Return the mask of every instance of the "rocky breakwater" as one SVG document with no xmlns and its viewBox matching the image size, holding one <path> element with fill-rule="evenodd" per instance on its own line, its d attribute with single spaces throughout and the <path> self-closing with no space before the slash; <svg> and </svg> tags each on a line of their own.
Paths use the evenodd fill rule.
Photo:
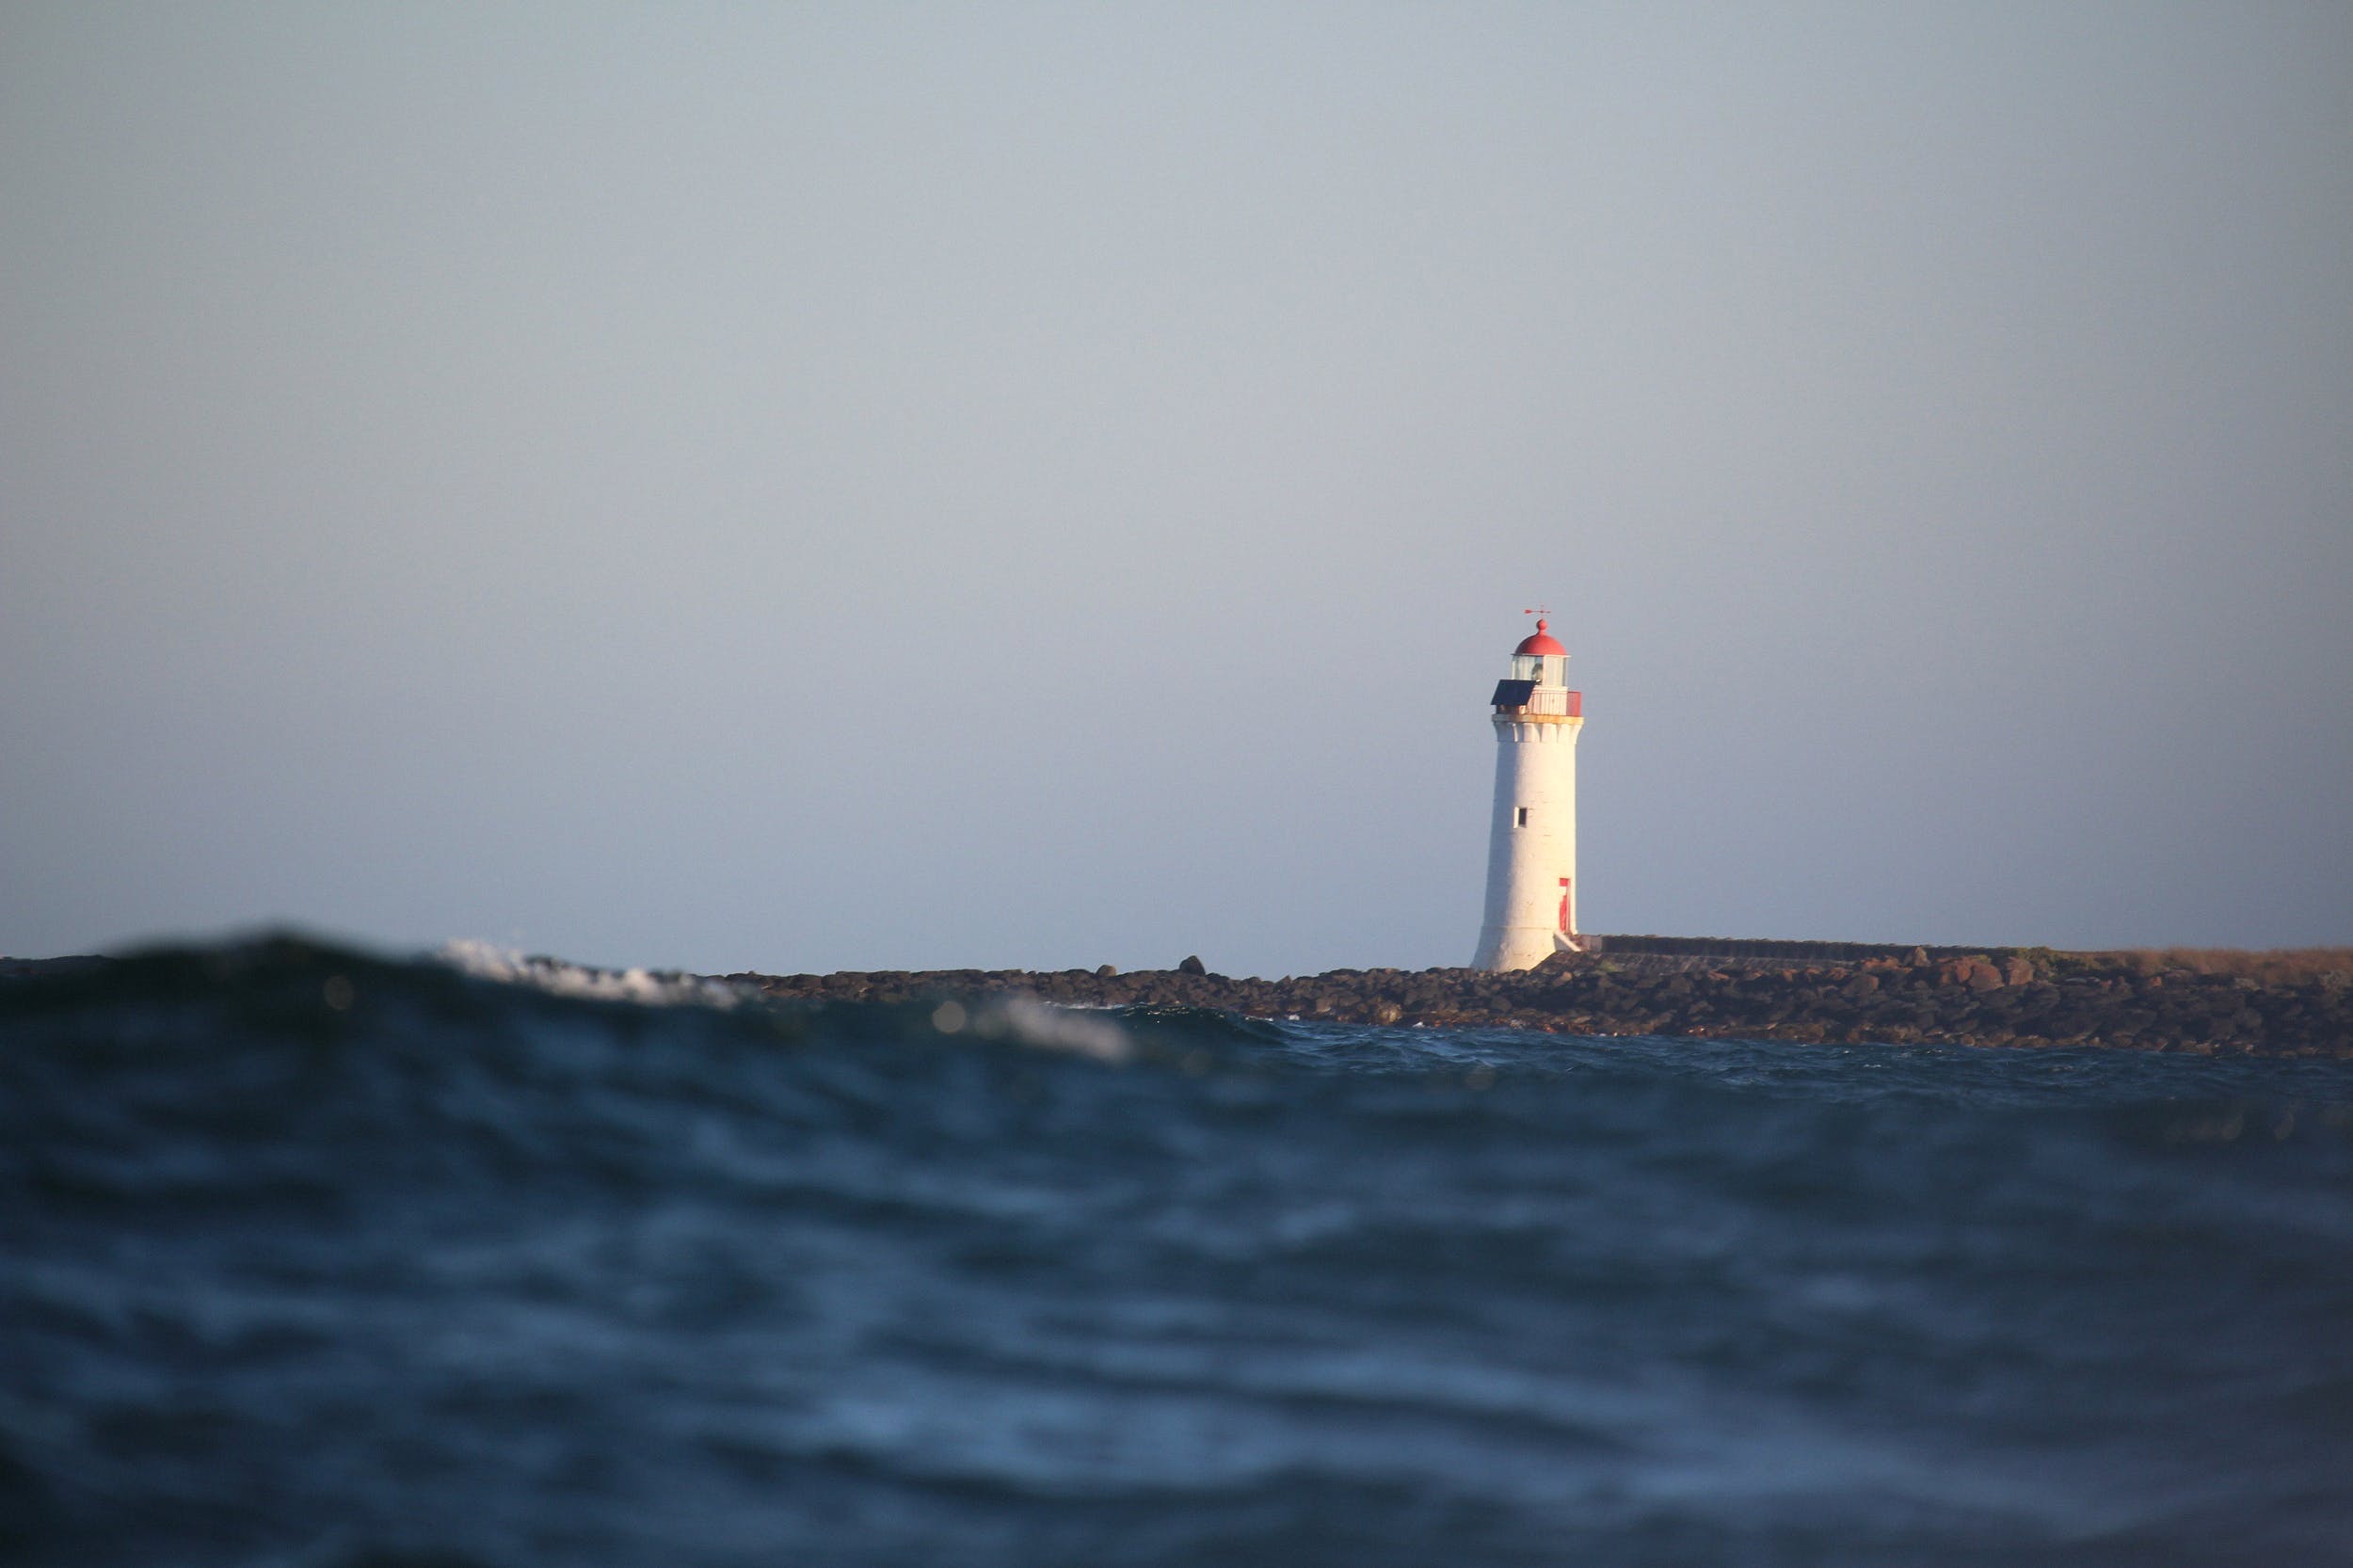
<svg viewBox="0 0 2353 1568">
<path fill-rule="evenodd" d="M 2267 978 L 2170 965 L 2150 953 L 2060 953 L 2041 950 L 1999 950 L 1962 955 L 1912 952 L 1837 964 L 1639 954 L 1562 954 L 1531 970 L 1502 974 L 1462 968 L 1344 970 L 1275 980 L 1219 976 L 1193 960 L 1175 970 L 963 970 L 727 976 L 778 999 L 894 1001 L 1017 993 L 1076 1005 L 1213 1008 L 1254 1016 L 1463 1028 L 1499 1027 L 1585 1035 L 1669 1035 L 1854 1043 L 1949 1043 L 2031 1048 L 2094 1046 L 2208 1053 L 2353 1057 L 2353 966 Z"/>
</svg>

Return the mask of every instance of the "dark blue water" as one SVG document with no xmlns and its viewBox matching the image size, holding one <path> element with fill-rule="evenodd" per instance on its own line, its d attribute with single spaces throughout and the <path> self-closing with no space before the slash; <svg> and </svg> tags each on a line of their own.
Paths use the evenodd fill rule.
<svg viewBox="0 0 2353 1568">
<path fill-rule="evenodd" d="M 150 958 L 107 974 L 0 988 L 0 1560 L 31 1565 L 1077 1564 L 2325 1562 L 2353 1559 L 2353 1068 L 2121 1054 L 1575 1039 L 1235 1021 L 1219 1016 L 600 1003 L 293 943 Z"/>
</svg>

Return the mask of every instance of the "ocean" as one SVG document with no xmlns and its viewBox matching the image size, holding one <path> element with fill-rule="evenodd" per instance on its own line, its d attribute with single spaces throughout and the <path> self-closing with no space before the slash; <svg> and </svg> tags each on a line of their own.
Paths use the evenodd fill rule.
<svg viewBox="0 0 2353 1568">
<path fill-rule="evenodd" d="M 110 968 L 0 985 L 0 1560 L 25 1567 L 515 1568 L 582 1564 L 2130 1564 L 2353 1561 L 2353 1063 L 1381 1029 L 1163 1010 L 1062 1011 L 1004 1000 L 780 1006 L 694 983 L 520 980 L 284 939 L 150 954 Z"/>
</svg>

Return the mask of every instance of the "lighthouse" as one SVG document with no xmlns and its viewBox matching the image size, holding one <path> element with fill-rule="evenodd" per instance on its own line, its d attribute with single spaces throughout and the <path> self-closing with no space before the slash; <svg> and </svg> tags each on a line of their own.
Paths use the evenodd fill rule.
<svg viewBox="0 0 2353 1568">
<path fill-rule="evenodd" d="M 1523 969 L 1577 945 L 1576 865 L 1576 744 L 1582 723 L 1581 693 L 1566 688 L 1566 648 L 1548 633 L 1548 621 L 1539 618 L 1535 631 L 1514 648 L 1509 678 L 1497 681 L 1491 701 L 1497 747 L 1484 919 L 1474 968 L 1495 970 Z"/>
</svg>

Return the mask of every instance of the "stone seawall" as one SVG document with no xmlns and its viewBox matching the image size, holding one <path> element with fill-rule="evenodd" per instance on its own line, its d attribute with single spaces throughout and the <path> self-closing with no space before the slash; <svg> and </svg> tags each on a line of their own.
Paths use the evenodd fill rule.
<svg viewBox="0 0 2353 1568">
<path fill-rule="evenodd" d="M 1906 958 L 1915 953 L 1938 959 L 1980 955 L 1988 950 L 1963 947 L 1919 947 L 1904 944 L 1610 935 L 1588 935 L 1579 938 L 1584 952 L 1620 958 L 1631 955 L 1686 957 L 1784 965 L 1854 963 L 1881 958 Z"/>
<path fill-rule="evenodd" d="M 1867 944 L 1713 942 L 1695 938 L 1603 938 L 1593 952 L 1560 955 L 1534 969 L 1503 975 L 1464 968 L 1346 970 L 1266 981 L 1184 970 L 946 971 L 728 976 L 779 999 L 885 1000 L 1018 992 L 1063 1003 L 1217 1008 L 1254 1016 L 1454 1027 L 1498 1027 L 1588 1035 L 1663 1034 L 1819 1042 L 1950 1043 L 2012 1047 L 2096 1046 L 2206 1053 L 2353 1057 L 2353 972 L 2286 983 L 2149 967 L 2129 954 L 1881 947 Z"/>
</svg>

